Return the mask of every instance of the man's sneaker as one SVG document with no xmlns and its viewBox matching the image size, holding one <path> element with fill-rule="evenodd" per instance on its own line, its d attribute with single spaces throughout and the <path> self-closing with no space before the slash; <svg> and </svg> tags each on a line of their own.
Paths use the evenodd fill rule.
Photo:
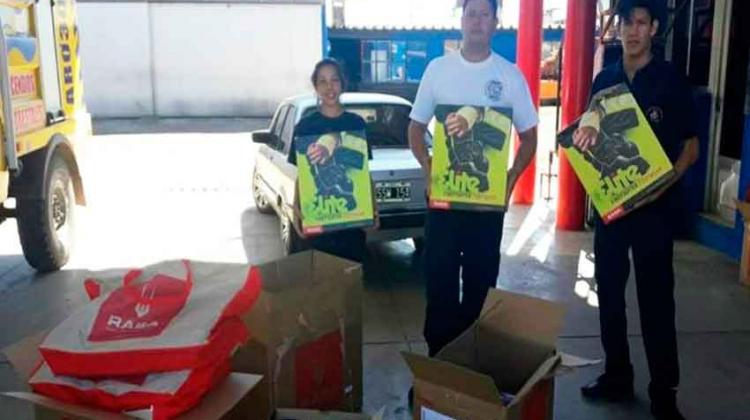
<svg viewBox="0 0 750 420">
<path fill-rule="evenodd" d="M 627 401 L 633 399 L 634 395 L 632 380 L 625 380 L 618 378 L 613 379 L 610 375 L 603 374 L 594 381 L 582 387 L 581 392 L 584 397 L 593 400 L 601 400 L 613 402 Z"/>
<path fill-rule="evenodd" d="M 659 420 L 685 420 L 685 418 L 680 412 L 676 404 L 673 400 L 669 401 L 662 401 L 656 400 L 651 402 L 651 412 L 654 417 Z"/>
</svg>

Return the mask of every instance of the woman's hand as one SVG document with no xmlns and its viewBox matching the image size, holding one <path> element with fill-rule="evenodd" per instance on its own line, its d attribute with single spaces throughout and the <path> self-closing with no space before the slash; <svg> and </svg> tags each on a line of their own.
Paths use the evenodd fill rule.
<svg viewBox="0 0 750 420">
<path fill-rule="evenodd" d="M 307 151 L 307 155 L 310 162 L 312 165 L 325 164 L 330 158 L 330 154 L 328 149 L 322 145 L 317 143 L 313 143 L 308 147 Z"/>
</svg>

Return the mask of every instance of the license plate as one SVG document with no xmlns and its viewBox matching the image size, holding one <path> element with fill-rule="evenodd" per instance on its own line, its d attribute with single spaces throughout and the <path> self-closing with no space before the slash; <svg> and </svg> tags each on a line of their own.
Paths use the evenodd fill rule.
<svg viewBox="0 0 750 420">
<path fill-rule="evenodd" d="M 375 187 L 376 199 L 377 203 L 394 203 L 407 202 L 411 201 L 411 183 L 405 182 L 393 182 L 389 183 L 377 183 Z"/>
</svg>

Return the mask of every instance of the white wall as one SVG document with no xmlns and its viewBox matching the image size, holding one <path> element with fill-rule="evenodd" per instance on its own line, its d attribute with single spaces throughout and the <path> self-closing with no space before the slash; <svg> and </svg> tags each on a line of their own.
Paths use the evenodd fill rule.
<svg viewBox="0 0 750 420">
<path fill-rule="evenodd" d="M 109 116 L 128 117 L 150 115 L 154 113 L 151 78 L 151 64 L 148 7 L 147 3 L 79 3 L 78 8 L 81 39 L 80 49 L 85 98 L 88 108 L 97 116 Z"/>
<path fill-rule="evenodd" d="M 322 57 L 322 26 L 319 6 L 246 4 L 223 5 L 193 4 L 153 4 L 153 10 L 157 113 L 161 115 L 224 115 L 271 114 L 279 101 L 285 97 L 309 90 L 308 76 L 314 65 Z"/>
<path fill-rule="evenodd" d="M 86 98 L 90 111 L 96 116 L 137 116 L 154 115 L 166 117 L 207 116 L 269 116 L 282 98 L 310 90 L 308 78 L 313 66 L 322 56 L 322 27 L 320 6 L 315 4 L 180 3 L 79 3 L 79 9 Z"/>
</svg>

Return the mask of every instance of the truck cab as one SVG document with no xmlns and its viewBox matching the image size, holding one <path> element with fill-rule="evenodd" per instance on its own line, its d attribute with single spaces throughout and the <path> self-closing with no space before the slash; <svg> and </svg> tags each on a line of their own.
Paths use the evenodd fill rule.
<svg viewBox="0 0 750 420">
<path fill-rule="evenodd" d="M 84 106 L 80 72 L 79 41 L 75 2 L 71 0 L 0 0 L 0 173 L 0 222 L 10 218 L 17 218 L 18 231 L 25 258 L 33 267 L 42 272 L 57 270 L 68 261 L 72 250 L 75 206 L 86 204 L 76 152 L 76 144 L 91 134 L 91 119 Z"/>
</svg>

